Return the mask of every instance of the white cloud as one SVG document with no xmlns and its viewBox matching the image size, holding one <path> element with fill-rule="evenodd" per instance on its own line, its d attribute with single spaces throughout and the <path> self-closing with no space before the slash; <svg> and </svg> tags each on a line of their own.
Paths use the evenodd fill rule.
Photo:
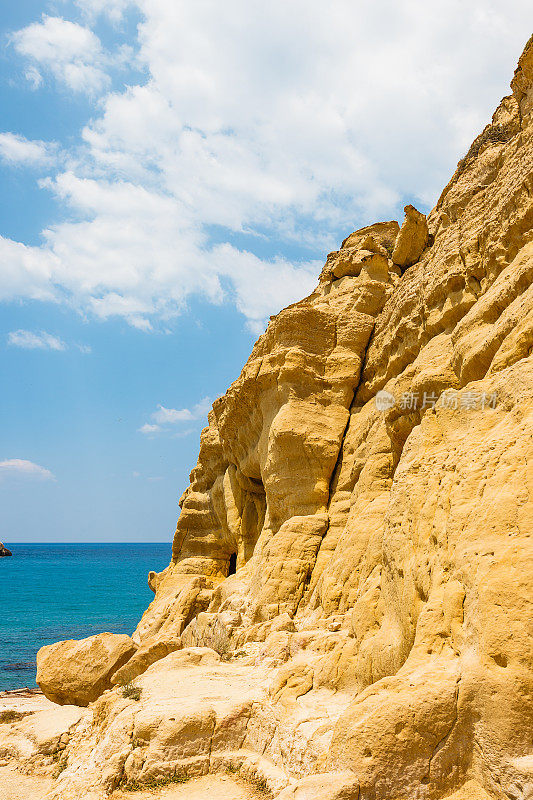
<svg viewBox="0 0 533 800">
<path fill-rule="evenodd" d="M 135 0 L 76 0 L 76 4 L 87 17 L 92 20 L 100 14 L 106 15 L 111 20 L 117 22 L 121 20 L 124 12 L 129 6 L 135 5 Z"/>
<path fill-rule="evenodd" d="M 61 351 L 66 350 L 66 344 L 60 338 L 43 331 L 37 333 L 26 330 L 20 329 L 19 330 L 8 333 L 8 343 L 9 345 L 25 349 L 39 349 Z"/>
<path fill-rule="evenodd" d="M 3 477 L 20 477 L 35 478 L 43 480 L 57 480 L 51 471 L 30 461 L 21 459 L 7 459 L 0 462 L 0 479 Z"/>
<path fill-rule="evenodd" d="M 46 301 L 58 301 L 62 294 L 53 278 L 60 265 L 60 261 L 49 250 L 36 247 L 30 247 L 0 236 L 0 262 L 2 268 L 0 272 L 0 301 L 10 301 L 19 298 Z"/>
<path fill-rule="evenodd" d="M 42 82 L 42 72 L 48 72 L 60 83 L 64 84 L 73 91 L 93 94 L 101 92 L 110 82 L 106 69 L 108 60 L 102 48 L 100 40 L 93 31 L 88 28 L 62 18 L 43 15 L 41 22 L 33 23 L 13 34 L 12 41 L 17 52 L 31 61 L 26 76 L 36 89 Z"/>
<path fill-rule="evenodd" d="M 53 163 L 56 148 L 54 144 L 36 140 L 29 140 L 22 136 L 8 132 L 4 133 L 0 133 L 0 158 L 9 164 L 30 166 L 34 165 L 37 166 L 48 165 Z"/>
<path fill-rule="evenodd" d="M 149 79 L 102 95 L 91 120 L 70 152 L 69 165 L 41 184 L 54 194 L 62 212 L 57 223 L 45 229 L 41 248 L 0 239 L 0 257 L 6 265 L 0 278 L 0 299 L 31 298 L 67 303 L 101 320 L 119 317 L 147 333 L 183 311 L 192 295 L 211 303 L 233 302 L 254 334 L 260 333 L 269 315 L 312 290 L 325 254 L 353 229 L 379 219 L 401 218 L 404 203 L 432 204 L 475 134 L 482 128 L 508 86 L 532 13 L 528 0 L 455 0 L 430 5 L 420 0 L 362 2 L 358 1 L 274 0 L 266 6 L 240 0 L 194 3 L 177 0 L 132 0 L 142 18 L 132 45 Z M 87 27 L 49 16 L 14 35 L 15 45 L 39 74 L 50 73 L 73 89 L 102 92 L 108 84 L 105 69 L 122 54 L 105 54 L 89 23 L 101 13 L 118 20 L 128 4 L 125 0 L 77 0 L 87 19 Z"/>
<path fill-rule="evenodd" d="M 161 429 L 159 425 L 146 423 L 138 429 L 138 433 L 139 432 L 146 435 L 152 435 L 160 431 Z"/>
<path fill-rule="evenodd" d="M 152 418 L 159 424 L 174 424 L 180 422 L 190 421 L 194 419 L 193 413 L 188 409 L 179 409 L 181 410 L 166 408 L 160 404 L 157 411 L 152 414 Z"/>
<path fill-rule="evenodd" d="M 151 414 L 152 423 L 147 423 L 137 430 L 143 434 L 150 435 L 166 430 L 171 426 L 185 422 L 189 423 L 204 419 L 211 408 L 212 402 L 209 397 L 205 397 L 190 409 L 187 408 L 179 409 L 168 408 L 159 404 L 156 411 Z M 177 434 L 180 437 L 192 432 L 195 428 L 190 428 Z"/>
<path fill-rule="evenodd" d="M 178 409 L 167 408 L 162 405 L 158 405 L 158 410 L 151 415 L 157 424 L 173 424 L 181 422 L 185 422 L 199 419 L 206 416 L 211 407 L 211 401 L 209 397 L 205 397 L 191 409 L 186 408 L 177 410 Z"/>
<path fill-rule="evenodd" d="M 9 345 L 25 349 L 36 349 L 62 351 L 66 350 L 68 346 L 63 340 L 58 337 L 43 331 L 39 332 L 34 332 L 22 329 L 8 333 L 7 340 Z M 81 343 L 75 343 L 71 346 L 85 354 L 90 354 L 92 350 L 91 346 Z"/>
<path fill-rule="evenodd" d="M 33 65 L 26 68 L 23 74 L 33 90 L 37 90 L 43 83 L 43 78 L 41 74 L 37 68 Z"/>
</svg>

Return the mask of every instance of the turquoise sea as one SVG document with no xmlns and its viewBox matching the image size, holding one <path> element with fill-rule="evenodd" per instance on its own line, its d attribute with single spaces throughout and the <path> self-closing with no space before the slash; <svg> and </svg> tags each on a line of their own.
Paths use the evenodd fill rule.
<svg viewBox="0 0 533 800">
<path fill-rule="evenodd" d="M 137 544 L 17 544 L 4 542 L 14 556 L 0 559 L 0 690 L 35 685 L 35 655 L 41 646 L 63 639 L 84 637 L 103 631 L 131 634 L 154 595 L 147 585 L 147 575 L 150 570 L 160 571 L 168 565 L 171 555 L 171 543 Z"/>
</svg>

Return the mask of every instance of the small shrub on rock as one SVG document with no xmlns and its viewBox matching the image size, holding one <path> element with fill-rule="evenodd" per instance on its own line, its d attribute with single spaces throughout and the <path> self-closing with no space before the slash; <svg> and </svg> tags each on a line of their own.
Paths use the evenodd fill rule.
<svg viewBox="0 0 533 800">
<path fill-rule="evenodd" d="M 127 682 L 122 688 L 122 695 L 124 698 L 131 699 L 135 701 L 139 701 L 142 693 L 142 689 L 140 687 L 136 687 L 132 682 Z"/>
</svg>

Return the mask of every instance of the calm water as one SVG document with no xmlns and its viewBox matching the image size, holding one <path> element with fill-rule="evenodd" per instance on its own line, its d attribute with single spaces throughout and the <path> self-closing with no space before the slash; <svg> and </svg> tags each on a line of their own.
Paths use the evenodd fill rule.
<svg viewBox="0 0 533 800">
<path fill-rule="evenodd" d="M 153 595 L 146 582 L 149 570 L 161 571 L 169 564 L 172 544 L 5 544 L 14 553 L 12 558 L 0 558 L 0 690 L 35 685 L 35 654 L 42 645 L 69 638 L 80 638 L 104 631 L 131 634 Z"/>
</svg>

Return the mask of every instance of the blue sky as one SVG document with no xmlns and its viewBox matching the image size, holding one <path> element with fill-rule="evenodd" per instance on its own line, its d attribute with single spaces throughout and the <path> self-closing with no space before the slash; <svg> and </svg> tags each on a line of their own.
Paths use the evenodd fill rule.
<svg viewBox="0 0 533 800">
<path fill-rule="evenodd" d="M 196 460 L 207 405 L 237 376 L 268 316 L 311 290 L 325 257 L 351 230 L 379 219 L 400 219 L 406 201 L 428 211 L 475 134 L 485 125 L 508 84 L 532 25 L 530 2 L 435 2 L 430 15 L 421 0 L 371 2 L 300 0 L 259 4 L 242 1 L 193 3 L 176 0 L 25 0 L 14 4 L 3 1 L 0 47 L 0 367 L 0 539 L 7 541 L 170 541 L 175 526 L 178 500 Z"/>
</svg>

